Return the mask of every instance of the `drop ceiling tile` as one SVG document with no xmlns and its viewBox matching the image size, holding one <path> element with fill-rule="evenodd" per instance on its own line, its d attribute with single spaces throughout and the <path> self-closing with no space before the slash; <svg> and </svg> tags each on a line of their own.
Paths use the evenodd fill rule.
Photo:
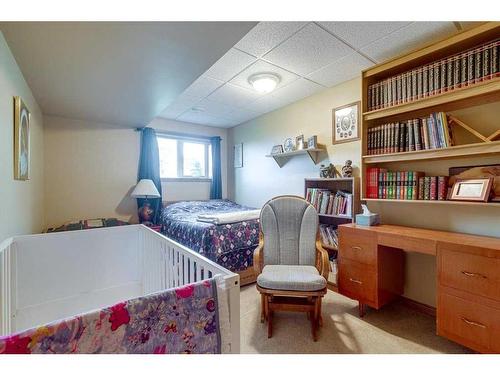
<svg viewBox="0 0 500 375">
<path fill-rule="evenodd" d="M 259 22 L 256 26 L 245 35 L 235 46 L 235 47 L 252 55 L 257 57 L 261 57 L 282 42 L 299 30 L 302 27 L 307 23 L 305 22 Z"/>
<path fill-rule="evenodd" d="M 366 69 L 374 64 L 363 56 L 355 52 L 332 63 L 308 75 L 307 78 L 326 87 L 331 87 L 338 84 L 355 78 L 360 76 L 362 70 Z"/>
<path fill-rule="evenodd" d="M 374 42 L 361 49 L 361 52 L 379 62 L 392 58 L 431 43 L 455 34 L 458 32 L 453 22 L 414 22 L 409 25 L 390 34 L 389 35 Z"/>
<path fill-rule="evenodd" d="M 412 22 L 321 22 L 319 24 L 355 48 L 359 49 L 403 27 L 407 26 Z"/>
<path fill-rule="evenodd" d="M 235 107 L 221 103 L 204 99 L 199 102 L 193 108 L 194 112 L 201 111 L 210 115 L 220 117 L 224 117 L 224 115 L 234 111 Z"/>
<path fill-rule="evenodd" d="M 219 87 L 225 83 L 222 81 L 211 78 L 202 75 L 187 88 L 179 97 L 179 99 L 188 98 L 204 98 Z"/>
<path fill-rule="evenodd" d="M 351 48 L 341 41 L 314 23 L 310 23 L 293 36 L 264 56 L 264 59 L 274 64 L 300 75 L 305 76 L 318 69 L 336 60 L 353 52 Z"/>
<path fill-rule="evenodd" d="M 169 106 L 163 111 L 159 114 L 159 118 L 160 117 L 171 119 L 174 119 L 180 115 L 194 106 L 201 100 L 197 97 L 192 97 L 184 95 L 176 100 Z"/>
<path fill-rule="evenodd" d="M 273 110 L 279 108 L 280 104 L 271 94 L 267 94 L 253 102 L 249 105 L 245 107 L 245 109 L 258 113 L 261 115 L 268 112 Z"/>
<path fill-rule="evenodd" d="M 262 96 L 262 95 L 253 90 L 249 90 L 244 88 L 227 83 L 208 96 L 207 99 L 236 107 L 241 107 L 246 105 L 254 101 Z"/>
<path fill-rule="evenodd" d="M 233 120 L 238 124 L 248 121 L 259 116 L 261 114 L 257 112 L 256 112 L 246 109 L 241 108 L 237 110 L 230 113 L 226 116 L 228 119 Z"/>
<path fill-rule="evenodd" d="M 226 82 L 243 70 L 252 63 L 257 60 L 256 58 L 246 53 L 233 48 L 232 48 L 207 70 L 204 75 L 205 76 Z"/>
<path fill-rule="evenodd" d="M 232 79 L 230 82 L 231 83 L 252 91 L 255 92 L 252 86 L 248 81 L 248 79 L 251 75 L 259 73 L 275 73 L 280 77 L 280 81 L 277 87 L 282 87 L 287 85 L 299 78 L 299 76 L 284 69 L 278 66 L 274 65 L 262 60 L 259 60 L 247 68 L 242 72 Z"/>
<path fill-rule="evenodd" d="M 177 120 L 187 122 L 193 123 L 210 126 L 223 127 L 227 127 L 232 126 L 236 123 L 231 120 L 211 115 L 207 113 L 202 112 L 188 111 L 181 115 Z"/>
<path fill-rule="evenodd" d="M 300 79 L 272 93 L 272 96 L 275 103 L 279 104 L 279 106 L 284 106 L 306 97 L 314 94 L 326 88 L 316 83 L 300 77 Z"/>
</svg>

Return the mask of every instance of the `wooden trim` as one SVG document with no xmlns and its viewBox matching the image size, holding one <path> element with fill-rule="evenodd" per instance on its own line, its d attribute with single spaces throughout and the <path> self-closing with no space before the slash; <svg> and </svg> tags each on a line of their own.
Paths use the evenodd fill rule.
<svg viewBox="0 0 500 375">
<path fill-rule="evenodd" d="M 243 286 L 251 284 L 255 282 L 257 277 L 257 275 L 254 270 L 253 267 L 250 267 L 246 269 L 241 271 L 236 271 L 235 273 L 239 274 L 240 278 L 240 286 Z"/>
<path fill-rule="evenodd" d="M 425 314 L 429 316 L 436 317 L 436 307 L 431 306 L 411 299 L 404 296 L 400 296 L 397 301 L 399 302 L 406 307 L 419 312 Z"/>
</svg>

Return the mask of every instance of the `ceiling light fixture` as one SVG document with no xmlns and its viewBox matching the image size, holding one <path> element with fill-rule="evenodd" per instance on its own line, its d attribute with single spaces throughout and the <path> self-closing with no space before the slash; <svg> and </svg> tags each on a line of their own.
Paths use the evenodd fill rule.
<svg viewBox="0 0 500 375">
<path fill-rule="evenodd" d="M 258 74 L 254 74 L 249 77 L 248 81 L 253 87 L 257 92 L 264 94 L 268 93 L 274 90 L 280 81 L 280 77 L 276 74 L 272 73 L 260 73 Z"/>
</svg>

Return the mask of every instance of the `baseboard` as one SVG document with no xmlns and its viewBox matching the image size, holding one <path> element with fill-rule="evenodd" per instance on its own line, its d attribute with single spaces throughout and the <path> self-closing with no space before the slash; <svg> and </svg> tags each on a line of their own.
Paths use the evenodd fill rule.
<svg viewBox="0 0 500 375">
<path fill-rule="evenodd" d="M 405 306 L 412 309 L 427 315 L 434 317 L 436 316 L 436 308 L 432 306 L 413 300 L 403 296 L 400 296 L 397 300 Z"/>
</svg>

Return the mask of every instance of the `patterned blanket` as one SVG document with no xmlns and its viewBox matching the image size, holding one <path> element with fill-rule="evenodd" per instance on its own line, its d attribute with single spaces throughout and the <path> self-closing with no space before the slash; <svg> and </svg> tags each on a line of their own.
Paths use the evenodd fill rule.
<svg viewBox="0 0 500 375">
<path fill-rule="evenodd" d="M 221 353 L 221 340 L 219 318 L 219 307 L 217 297 L 217 286 L 214 278 L 200 282 L 119 303 L 113 306 L 49 324 L 9 336 L 0 337 L 0 354 L 41 354 L 48 353 L 61 354 L 84 353 L 88 354 L 103 353 L 151 354 L 208 353 Z"/>
<path fill-rule="evenodd" d="M 163 234 L 172 239 L 203 255 L 213 261 L 232 271 L 240 271 L 252 266 L 253 251 L 258 244 L 259 230 L 259 220 L 250 220 L 229 224 L 217 225 L 196 221 L 199 214 L 207 214 L 253 210 L 254 208 L 239 205 L 229 200 L 211 200 L 207 201 L 187 201 L 175 203 L 167 206 L 162 210 L 161 221 L 163 228 Z"/>
</svg>

